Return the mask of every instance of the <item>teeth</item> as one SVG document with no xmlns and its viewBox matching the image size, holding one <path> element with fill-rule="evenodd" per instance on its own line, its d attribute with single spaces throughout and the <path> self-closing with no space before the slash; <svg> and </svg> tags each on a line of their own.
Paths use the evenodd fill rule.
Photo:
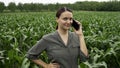
<svg viewBox="0 0 120 68">
<path fill-rule="evenodd" d="M 65 24 L 65 26 L 71 26 L 69 24 Z"/>
<path fill-rule="evenodd" d="M 68 27 L 70 26 L 68 25 L 64 25 Z"/>
</svg>

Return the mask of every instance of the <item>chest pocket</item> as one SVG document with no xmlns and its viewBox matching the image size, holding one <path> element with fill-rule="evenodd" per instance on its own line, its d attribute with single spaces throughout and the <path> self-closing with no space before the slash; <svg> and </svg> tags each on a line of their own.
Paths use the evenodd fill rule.
<svg viewBox="0 0 120 68">
<path fill-rule="evenodd" d="M 67 55 L 66 48 L 67 50 L 67 48 L 57 45 L 53 45 L 49 46 L 49 48 L 47 50 L 48 56 L 57 57 L 63 57 Z"/>
</svg>

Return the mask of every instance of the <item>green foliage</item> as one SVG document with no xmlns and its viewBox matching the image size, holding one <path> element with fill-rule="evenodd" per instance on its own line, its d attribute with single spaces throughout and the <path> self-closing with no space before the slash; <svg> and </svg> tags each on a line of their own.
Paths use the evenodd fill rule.
<svg viewBox="0 0 120 68">
<path fill-rule="evenodd" d="M 0 12 L 3 12 L 6 7 L 5 6 L 3 2 L 0 2 Z"/>
<path fill-rule="evenodd" d="M 20 3 L 17 5 L 17 9 L 19 9 L 22 13 L 23 9 L 23 5 L 24 4 Z"/>
<path fill-rule="evenodd" d="M 11 12 L 15 12 L 16 8 L 16 4 L 14 2 L 10 2 L 12 3 L 9 3 L 8 7 L 7 7 Z"/>
<path fill-rule="evenodd" d="M 27 59 L 25 57 L 26 54 L 29 49 L 30 48 L 44 35 L 54 31 L 57 23 L 55 21 L 55 12 L 31 12 L 33 13 L 27 12 L 29 13 L 4 13 L 0 14 L 0 56 L 0 67 L 9 68 L 36 68 L 40 67 L 31 62 Z M 120 12 L 78 12 L 74 11 L 74 18 L 82 23 L 83 27 L 83 31 L 85 36 L 86 43 L 88 48 L 90 59 L 86 62 L 80 63 L 80 67 L 83 68 L 120 68 L 120 53 L 120 24 Z M 45 52 L 43 52 L 40 57 L 40 58 L 46 62 L 48 62 L 47 60 L 47 56 Z"/>
<path fill-rule="evenodd" d="M 47 11 L 56 11 L 56 9 L 58 9 L 60 7 L 65 6 L 77 11 L 82 11 L 80 10 L 85 11 L 120 11 L 120 7 L 119 9 L 120 5 L 120 1 L 115 1 L 117 0 L 113 1 L 102 2 L 90 1 L 81 1 L 83 2 L 79 1 L 75 3 L 71 4 L 67 3 L 69 4 L 58 4 L 60 3 L 53 4 L 49 4 L 35 3 L 23 3 L 25 4 L 21 3 L 20 2 L 17 6 L 15 3 L 12 2 L 8 4 L 10 5 L 6 6 L 8 8 L 6 9 L 4 8 L 3 4 L 4 4 L 3 2 L 1 7 L 0 5 L 0 9 L 5 10 L 7 11 L 5 12 L 9 12 L 9 10 L 12 12 L 16 12 L 14 11 L 19 12 L 17 11 L 26 12 L 32 12 Z M 4 9 L 2 9 L 3 7 Z"/>
</svg>

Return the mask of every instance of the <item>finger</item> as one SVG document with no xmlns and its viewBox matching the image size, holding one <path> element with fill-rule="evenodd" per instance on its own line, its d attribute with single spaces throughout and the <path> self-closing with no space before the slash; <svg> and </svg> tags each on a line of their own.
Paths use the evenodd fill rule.
<svg viewBox="0 0 120 68">
<path fill-rule="evenodd" d="M 52 68 L 60 68 L 60 66 L 58 65 L 54 65 L 54 67 Z"/>
<path fill-rule="evenodd" d="M 75 20 L 77 23 L 81 25 L 81 23 L 79 21 Z"/>
<path fill-rule="evenodd" d="M 60 65 L 57 63 L 53 63 L 56 68 L 60 68 Z"/>
<path fill-rule="evenodd" d="M 52 63 L 50 63 L 49 66 L 49 68 L 56 68 L 56 66 Z"/>
<path fill-rule="evenodd" d="M 74 21 L 76 21 L 79 26 L 80 24 L 81 29 L 82 27 L 82 23 L 76 20 Z"/>
<path fill-rule="evenodd" d="M 57 63 L 52 63 L 55 65 L 60 65 Z"/>
</svg>

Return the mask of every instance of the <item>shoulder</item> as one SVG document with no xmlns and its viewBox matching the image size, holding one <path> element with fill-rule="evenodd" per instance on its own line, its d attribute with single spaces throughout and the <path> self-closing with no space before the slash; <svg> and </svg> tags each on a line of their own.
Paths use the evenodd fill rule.
<svg viewBox="0 0 120 68">
<path fill-rule="evenodd" d="M 51 40 L 56 36 L 56 32 L 52 32 L 52 33 L 47 34 L 43 36 L 43 39 L 47 40 Z"/>
<path fill-rule="evenodd" d="M 71 38 L 71 39 L 75 41 L 79 41 L 79 36 L 74 32 L 70 32 Z"/>
<path fill-rule="evenodd" d="M 70 32 L 70 34 L 71 34 L 73 38 L 78 38 L 78 35 L 74 32 Z"/>
<path fill-rule="evenodd" d="M 72 41 L 70 42 L 74 45 L 72 46 L 75 47 L 77 46 L 78 48 L 80 43 L 78 35 L 74 32 L 70 32 L 70 38 Z"/>
</svg>

